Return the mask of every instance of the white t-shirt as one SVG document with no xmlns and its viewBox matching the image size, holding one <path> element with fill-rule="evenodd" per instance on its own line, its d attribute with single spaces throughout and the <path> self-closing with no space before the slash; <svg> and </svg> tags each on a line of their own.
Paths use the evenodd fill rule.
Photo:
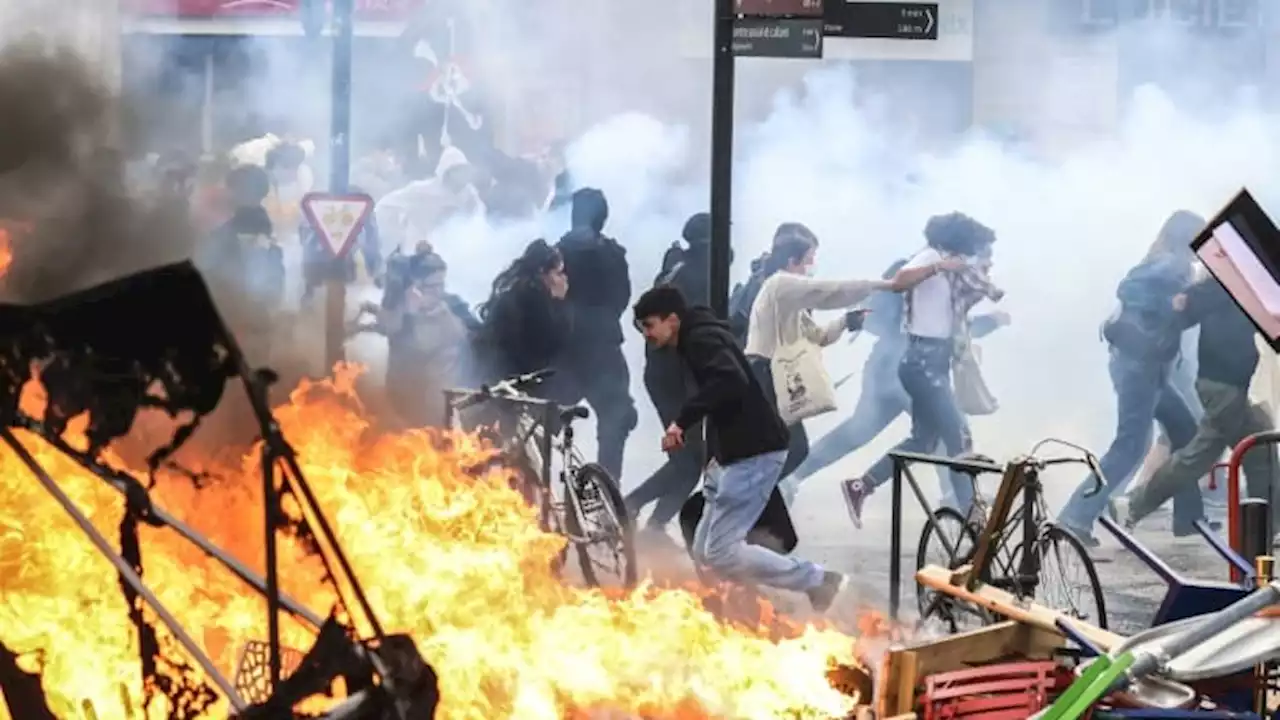
<svg viewBox="0 0 1280 720">
<path fill-rule="evenodd" d="M 938 273 L 920 283 L 909 291 L 908 306 L 910 311 L 904 318 L 904 329 L 907 334 L 928 338 L 947 339 L 952 337 L 953 327 L 952 293 L 950 282 L 945 273 Z M 932 248 L 927 248 L 910 259 L 903 269 L 913 269 L 927 266 L 940 261 L 942 257 L 938 251 Z"/>
</svg>

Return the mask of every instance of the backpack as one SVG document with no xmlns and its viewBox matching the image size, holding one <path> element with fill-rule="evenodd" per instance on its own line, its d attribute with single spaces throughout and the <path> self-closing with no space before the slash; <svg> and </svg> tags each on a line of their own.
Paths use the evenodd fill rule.
<svg viewBox="0 0 1280 720">
<path fill-rule="evenodd" d="M 763 273 L 753 273 L 746 282 L 737 284 L 734 288 L 729 299 L 729 321 L 730 329 L 740 346 L 745 347 L 752 307 L 766 278 Z"/>
<path fill-rule="evenodd" d="M 674 243 L 664 254 L 659 274 L 655 277 L 654 286 L 671 285 L 679 286 L 676 280 L 685 264 L 684 257 L 685 252 L 679 243 Z"/>
</svg>

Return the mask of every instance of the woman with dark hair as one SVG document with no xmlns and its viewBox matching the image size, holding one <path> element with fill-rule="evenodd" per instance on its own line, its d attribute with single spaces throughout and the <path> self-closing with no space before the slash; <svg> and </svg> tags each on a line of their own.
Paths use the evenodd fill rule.
<svg viewBox="0 0 1280 720">
<path fill-rule="evenodd" d="M 934 452 L 940 443 L 950 458 L 970 451 L 968 424 L 957 402 L 952 380 L 953 362 L 969 340 L 968 310 L 984 297 L 998 301 L 1003 295 L 987 280 L 980 257 L 995 241 L 994 231 L 971 218 L 958 212 L 931 218 L 924 229 L 927 247 L 914 255 L 895 276 L 895 289 L 905 292 L 903 324 L 907 344 L 898 366 L 898 376 L 911 404 L 912 428 L 910 437 L 898 445 L 895 450 L 922 453 Z M 892 476 L 893 460 L 887 454 L 861 477 L 846 480 L 842 487 L 852 522 L 861 528 L 863 506 L 868 495 Z M 965 475 L 951 471 L 951 492 L 960 511 L 967 514 L 974 491 Z"/>
<path fill-rule="evenodd" d="M 899 365 L 907 348 L 907 337 L 902 328 L 904 304 L 901 294 L 890 291 L 879 291 L 872 294 L 867 304 L 868 314 L 862 330 L 877 337 L 862 370 L 862 387 L 854 411 L 814 444 L 809 456 L 797 469 L 789 482 L 783 483 L 783 493 L 789 504 L 793 501 L 801 483 L 869 443 L 902 415 L 911 413 L 911 401 L 899 377 Z M 1008 324 L 1009 318 L 1005 312 L 995 312 L 970 317 L 970 333 L 973 339 L 981 338 Z M 892 279 L 907 263 L 907 259 L 900 259 L 889 266 L 882 277 L 887 280 Z M 940 486 L 945 497 L 950 491 L 943 469 L 939 468 Z"/>
<path fill-rule="evenodd" d="M 536 371 L 555 366 L 565 348 L 571 327 L 571 320 L 565 301 L 568 288 L 568 280 L 560 252 L 541 238 L 528 245 L 522 255 L 495 279 L 490 297 L 478 310 L 482 326 L 478 352 L 486 368 L 485 376 L 492 380 Z"/>
<path fill-rule="evenodd" d="M 846 331 L 860 331 L 864 313 L 858 311 L 849 312 L 821 327 L 812 316 L 812 310 L 848 308 L 862 301 L 874 290 L 890 288 L 890 282 L 860 280 L 817 280 L 810 277 L 817 251 L 817 239 L 808 228 L 798 223 L 788 223 L 779 227 L 770 252 L 763 265 L 765 279 L 753 303 L 744 351 L 766 394 L 777 405 L 772 367 L 773 358 L 780 350 L 804 339 L 820 347 L 831 345 Z M 802 422 L 796 422 L 788 427 L 791 436 L 788 456 L 780 477 L 784 478 L 804 461 L 809 451 L 807 435 Z"/>
</svg>

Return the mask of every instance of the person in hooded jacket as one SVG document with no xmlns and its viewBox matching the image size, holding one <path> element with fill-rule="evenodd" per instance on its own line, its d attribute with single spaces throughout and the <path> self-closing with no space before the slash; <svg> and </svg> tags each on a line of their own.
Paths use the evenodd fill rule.
<svg viewBox="0 0 1280 720">
<path fill-rule="evenodd" d="M 689 395 L 662 437 L 662 449 L 669 452 L 683 446 L 705 420 L 708 451 L 713 461 L 708 468 L 703 490 L 707 506 L 697 526 L 691 553 L 697 565 L 727 579 L 805 593 L 814 609 L 822 613 L 831 607 L 845 583 L 845 577 L 817 565 L 748 542 L 748 534 L 757 523 L 780 476 L 788 446 L 788 432 L 775 404 L 762 389 L 725 321 L 718 319 L 710 308 L 688 305 L 678 289 L 665 284 L 645 292 L 635 304 L 635 321 L 649 343 L 676 351 L 698 389 Z"/>
<path fill-rule="evenodd" d="M 485 206 L 475 185 L 477 172 L 462 152 L 454 147 L 446 147 L 442 153 L 434 175 L 428 179 L 414 181 L 383 196 L 376 205 L 375 212 L 383 237 L 383 252 L 388 255 L 397 246 L 407 252 L 421 239 L 429 239 L 435 230 L 456 215 L 485 213 Z"/>
<path fill-rule="evenodd" d="M 567 302 L 572 314 L 572 328 L 568 350 L 564 357 L 564 374 L 556 383 L 564 390 L 559 402 L 570 405 L 584 399 L 596 413 L 599 463 L 620 482 L 626 440 L 638 422 L 638 414 L 629 392 L 630 382 L 629 371 L 621 347 L 623 341 L 621 318 L 628 308 L 631 296 L 631 285 L 625 249 L 615 240 L 602 233 L 608 217 L 608 205 L 604 194 L 596 188 L 583 188 L 573 194 L 571 213 L 572 229 L 562 237 L 557 247 L 563 259 L 568 282 Z"/>
<path fill-rule="evenodd" d="M 684 446 L 669 453 L 665 464 L 630 492 L 624 500 L 632 518 L 649 505 L 656 504 L 646 523 L 646 531 L 656 538 L 665 537 L 665 528 L 677 515 L 700 481 L 705 450 L 700 426 L 688 434 Z M 697 213 L 688 219 L 681 234 L 687 245 L 674 244 L 664 256 L 661 272 L 655 280 L 655 286 L 667 285 L 679 289 L 684 297 L 696 305 L 709 304 L 710 218 L 709 213 Z M 686 380 L 677 352 L 646 343 L 644 378 L 646 389 L 664 427 L 673 422 L 687 394 Z"/>
<path fill-rule="evenodd" d="M 1099 462 L 1103 486 L 1095 493 L 1096 479 L 1091 476 L 1081 483 L 1059 514 L 1058 522 L 1091 548 L 1100 545 L 1091 530 L 1115 492 L 1123 492 L 1151 444 L 1154 420 L 1163 427 L 1175 452 L 1189 443 L 1196 434 L 1197 422 L 1170 378 L 1179 352 L 1185 323 L 1174 305 L 1174 298 L 1184 292 L 1193 279 L 1193 259 L 1189 245 L 1206 222 L 1195 214 L 1184 210 L 1173 213 L 1165 222 L 1146 257 L 1126 274 L 1115 292 L 1121 307 L 1103 325 L 1102 338 L 1109 346 L 1109 370 L 1117 401 L 1116 435 Z M 1198 487 L 1186 487 L 1174 494 L 1173 531 L 1176 537 L 1197 533 L 1193 524 L 1204 516 L 1203 499 Z"/>
<path fill-rule="evenodd" d="M 479 318 L 482 324 L 477 336 L 476 361 L 481 367 L 479 372 L 481 381 L 490 382 L 513 376 L 558 367 L 569 341 L 571 318 L 565 299 L 569 286 L 561 253 L 541 238 L 530 243 L 519 258 L 495 279 L 489 299 L 479 307 Z"/>
</svg>

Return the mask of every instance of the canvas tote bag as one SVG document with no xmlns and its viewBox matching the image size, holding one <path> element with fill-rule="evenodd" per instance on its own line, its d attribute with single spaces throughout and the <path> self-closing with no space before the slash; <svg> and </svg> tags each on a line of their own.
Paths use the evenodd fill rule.
<svg viewBox="0 0 1280 720">
<path fill-rule="evenodd" d="M 836 409 L 835 390 L 823 363 L 821 347 L 807 338 L 798 323 L 804 323 L 804 318 L 798 318 L 796 341 L 784 345 L 782 341 L 781 324 L 782 319 L 775 301 L 774 310 L 775 330 L 777 341 L 770 365 L 777 406 L 782 420 L 788 426 Z"/>
</svg>

